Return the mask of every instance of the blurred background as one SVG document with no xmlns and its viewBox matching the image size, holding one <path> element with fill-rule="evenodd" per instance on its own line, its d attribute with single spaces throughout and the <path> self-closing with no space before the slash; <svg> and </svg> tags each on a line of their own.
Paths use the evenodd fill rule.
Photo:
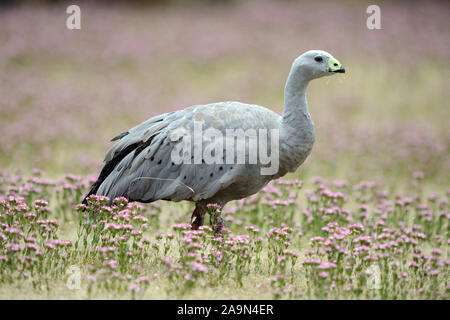
<svg viewBox="0 0 450 320">
<path fill-rule="evenodd" d="M 191 105 L 230 100 L 259 104 L 281 113 L 283 106 L 283 89 L 292 61 L 307 49 L 323 49 L 334 55 L 346 68 L 347 74 L 318 80 L 310 84 L 308 95 L 310 111 L 316 127 L 316 143 L 310 158 L 293 176 L 303 179 L 318 176 L 334 179 L 361 180 L 376 179 L 400 184 L 420 170 L 433 187 L 447 187 L 450 176 L 449 84 L 450 36 L 450 2 L 416 1 L 252 1 L 103 1 L 96 3 L 84 1 L 2 1 L 0 7 L 0 169 L 29 173 L 34 168 L 41 168 L 51 178 L 70 173 L 86 176 L 98 174 L 111 138 L 154 115 L 183 108 Z M 81 30 L 67 30 L 67 4 L 78 4 L 81 9 Z M 381 30 L 369 30 L 366 26 L 368 4 L 378 4 L 381 9 Z"/>
</svg>

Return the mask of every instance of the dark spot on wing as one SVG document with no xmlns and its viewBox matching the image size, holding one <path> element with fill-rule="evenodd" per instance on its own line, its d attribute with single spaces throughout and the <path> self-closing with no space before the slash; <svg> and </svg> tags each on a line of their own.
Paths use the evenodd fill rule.
<svg viewBox="0 0 450 320">
<path fill-rule="evenodd" d="M 113 141 L 119 140 L 121 139 L 130 133 L 128 132 L 125 132 L 121 133 L 121 134 L 117 136 L 110 140 Z"/>
<path fill-rule="evenodd" d="M 151 143 L 154 137 L 155 136 L 151 136 L 148 140 L 137 147 L 134 155 L 134 158 L 140 154 L 143 150 L 149 146 L 150 146 Z"/>
</svg>

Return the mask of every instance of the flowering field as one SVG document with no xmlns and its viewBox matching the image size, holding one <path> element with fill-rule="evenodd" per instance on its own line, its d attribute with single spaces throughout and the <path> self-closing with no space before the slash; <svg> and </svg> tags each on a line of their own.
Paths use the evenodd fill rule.
<svg viewBox="0 0 450 320">
<path fill-rule="evenodd" d="M 388 299 L 449 299 L 448 233 L 450 186 L 449 76 L 450 40 L 449 4 L 444 2 L 382 3 L 382 30 L 367 30 L 364 3 L 308 3 L 264 1 L 245 1 L 226 6 L 132 8 L 82 5 L 82 30 L 72 31 L 65 29 L 65 8 L 56 6 L 0 8 L 0 250 L 0 298 L 177 298 Z M 267 186 L 263 191 L 249 198 L 228 204 L 221 214 L 227 223 L 223 238 L 216 238 L 207 225 L 199 231 L 189 231 L 190 203 L 161 202 L 143 205 L 116 198 L 112 207 L 107 207 L 105 199 L 94 197 L 86 208 L 78 204 L 101 168 L 101 161 L 111 138 L 151 116 L 195 104 L 231 100 L 260 104 L 282 112 L 284 83 L 293 58 L 311 48 L 327 50 L 345 65 L 346 75 L 313 81 L 307 92 L 317 139 L 311 156 L 297 172 Z M 213 216 L 221 208 L 211 208 Z"/>
<path fill-rule="evenodd" d="M 87 187 L 87 181 L 69 174 L 59 181 L 42 180 L 37 171 L 32 177 L 2 175 L 3 186 L 9 195 L 0 202 L 0 256 L 1 292 L 3 297 L 96 298 L 112 297 L 133 298 L 270 298 L 315 298 L 447 299 L 450 287 L 447 283 L 450 261 L 447 256 L 449 208 L 450 193 L 423 195 L 423 175 L 418 173 L 409 181 L 411 197 L 398 195 L 377 182 L 367 181 L 352 185 L 345 181 L 327 181 L 321 178 L 312 179 L 312 189 L 302 190 L 303 183 L 298 180 L 281 180 L 270 184 L 257 195 L 238 202 L 222 212 L 228 226 L 220 237 L 215 237 L 209 225 L 192 232 L 186 221 L 186 206 L 173 206 L 162 204 L 144 206 L 118 197 L 110 207 L 105 197 L 91 196 L 87 205 L 75 205 Z M 209 213 L 214 216 L 222 209 L 212 206 Z"/>
</svg>

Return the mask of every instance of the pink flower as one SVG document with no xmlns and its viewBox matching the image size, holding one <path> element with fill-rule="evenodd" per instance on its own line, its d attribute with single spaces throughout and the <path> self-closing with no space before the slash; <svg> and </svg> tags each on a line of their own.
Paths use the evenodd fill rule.
<svg viewBox="0 0 450 320">
<path fill-rule="evenodd" d="M 317 266 L 317 269 L 321 269 L 326 270 L 334 268 L 336 268 L 336 264 L 329 262 L 322 262 L 321 264 Z"/>
<path fill-rule="evenodd" d="M 189 264 L 191 269 L 194 271 L 205 273 L 209 272 L 208 271 L 208 268 L 202 264 L 194 261 Z"/>
<path fill-rule="evenodd" d="M 211 204 L 207 204 L 207 208 L 213 212 L 215 212 L 220 213 L 222 209 L 222 208 L 219 204 L 215 203 Z"/>
<path fill-rule="evenodd" d="M 302 264 L 309 265 L 318 265 L 322 262 L 318 259 L 306 259 L 302 261 Z"/>
<path fill-rule="evenodd" d="M 130 284 L 129 286 L 129 290 L 135 293 L 137 293 L 141 291 L 141 289 L 135 284 Z"/>
</svg>

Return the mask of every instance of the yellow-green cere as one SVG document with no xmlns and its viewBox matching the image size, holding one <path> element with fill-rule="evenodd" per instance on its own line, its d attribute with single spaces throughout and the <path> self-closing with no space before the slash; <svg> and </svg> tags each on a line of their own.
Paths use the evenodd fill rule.
<svg viewBox="0 0 450 320">
<path fill-rule="evenodd" d="M 342 66 L 340 62 L 334 58 L 330 57 L 328 60 L 328 64 L 330 69 L 330 72 L 333 72 L 340 69 L 341 67 Z"/>
</svg>

